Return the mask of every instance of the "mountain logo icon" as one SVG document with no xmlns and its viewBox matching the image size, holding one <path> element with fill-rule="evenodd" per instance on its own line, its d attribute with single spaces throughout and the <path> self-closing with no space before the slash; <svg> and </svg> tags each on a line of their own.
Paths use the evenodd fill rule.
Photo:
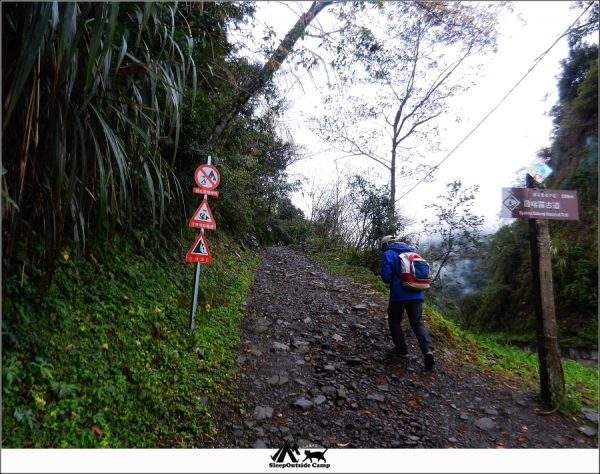
<svg viewBox="0 0 600 474">
<path fill-rule="evenodd" d="M 298 459 L 296 455 L 300 456 L 300 452 L 297 445 L 290 447 L 289 443 L 286 440 L 284 444 L 271 458 L 274 462 L 281 463 L 285 462 L 286 455 L 292 463 L 297 463 Z"/>
</svg>

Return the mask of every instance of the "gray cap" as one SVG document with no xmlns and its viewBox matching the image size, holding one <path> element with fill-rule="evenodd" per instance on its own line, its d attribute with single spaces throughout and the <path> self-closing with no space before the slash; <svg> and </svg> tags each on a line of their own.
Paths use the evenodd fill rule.
<svg viewBox="0 0 600 474">
<path fill-rule="evenodd" d="M 388 244 L 394 242 L 395 242 L 395 236 L 391 235 L 386 235 L 388 236 L 384 236 L 381 240 L 381 245 Z"/>
</svg>

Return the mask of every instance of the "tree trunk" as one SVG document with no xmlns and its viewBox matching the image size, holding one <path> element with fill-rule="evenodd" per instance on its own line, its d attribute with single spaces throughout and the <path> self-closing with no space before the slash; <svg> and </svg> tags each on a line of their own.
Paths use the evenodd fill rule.
<svg viewBox="0 0 600 474">
<path fill-rule="evenodd" d="M 528 219 L 532 270 L 532 278 L 536 318 L 540 387 L 540 396 L 544 402 L 559 403 L 562 395 L 562 367 L 558 349 L 553 287 L 551 259 L 548 228 L 547 221 L 543 220 Z M 526 188 L 533 188 L 533 179 L 530 174 L 526 174 Z"/>
<path fill-rule="evenodd" d="M 394 220 L 395 213 L 396 191 L 396 145 L 394 144 L 392 151 L 391 161 L 390 166 L 390 172 L 391 176 L 390 183 L 390 199 L 391 199 L 389 207 L 389 225 L 391 225 Z"/>
<path fill-rule="evenodd" d="M 214 128 L 208 140 L 208 146 L 212 147 L 217 141 L 230 122 L 241 110 L 256 93 L 262 89 L 273 76 L 283 63 L 299 38 L 302 37 L 306 29 L 310 23 L 316 16 L 320 12 L 327 6 L 334 2 L 313 2 L 309 10 L 301 16 L 293 27 L 286 35 L 275 52 L 269 59 L 247 88 L 238 90 L 237 96 L 234 98 L 230 107 L 224 114 Z"/>
<path fill-rule="evenodd" d="M 548 228 L 548 222 L 544 220 L 536 221 L 538 238 L 538 242 L 540 294 L 542 313 L 540 327 L 538 331 L 538 357 L 540 357 L 540 389 L 542 398 L 552 403 L 559 403 L 562 395 L 562 370 L 558 346 L 552 275 L 550 244 Z"/>
</svg>

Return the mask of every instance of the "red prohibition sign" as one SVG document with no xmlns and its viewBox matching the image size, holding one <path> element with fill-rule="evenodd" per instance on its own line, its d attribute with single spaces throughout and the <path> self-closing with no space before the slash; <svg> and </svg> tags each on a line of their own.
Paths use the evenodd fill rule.
<svg viewBox="0 0 600 474">
<path fill-rule="evenodd" d="M 199 166 L 196 170 L 194 176 L 195 180 L 199 187 L 207 189 L 212 189 L 216 188 L 219 184 L 220 180 L 220 176 L 216 168 L 208 164 L 204 164 Z"/>
</svg>

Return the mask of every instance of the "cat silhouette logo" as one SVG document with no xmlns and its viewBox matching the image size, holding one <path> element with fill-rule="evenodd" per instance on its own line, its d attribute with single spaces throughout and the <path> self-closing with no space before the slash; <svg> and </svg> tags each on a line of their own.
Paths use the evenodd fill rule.
<svg viewBox="0 0 600 474">
<path fill-rule="evenodd" d="M 321 452 L 315 451 L 311 452 L 310 450 L 305 450 L 304 453 L 306 457 L 305 458 L 302 462 L 304 462 L 308 460 L 312 463 L 315 459 L 324 463 L 326 463 L 326 459 L 325 459 L 324 455 L 328 448 L 324 450 L 326 451 Z"/>
</svg>

